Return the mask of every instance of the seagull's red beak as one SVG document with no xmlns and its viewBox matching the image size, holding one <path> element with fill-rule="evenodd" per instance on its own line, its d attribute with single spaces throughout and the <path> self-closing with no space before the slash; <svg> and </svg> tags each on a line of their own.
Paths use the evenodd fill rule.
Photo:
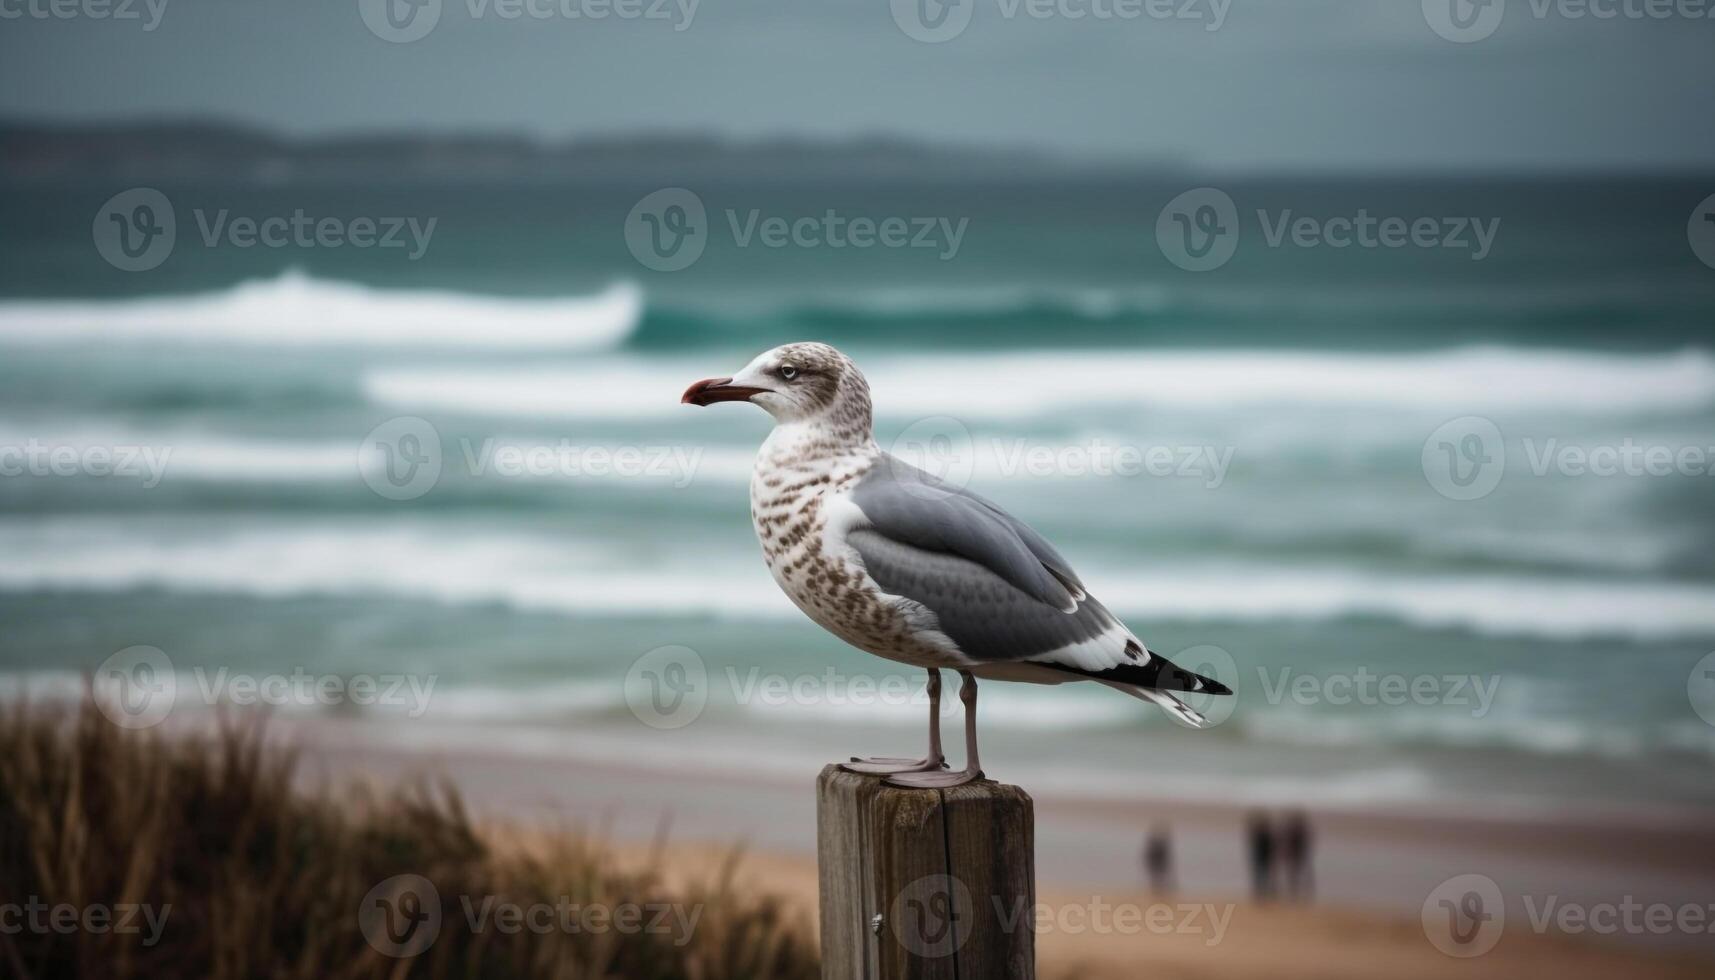
<svg viewBox="0 0 1715 980">
<path fill-rule="evenodd" d="M 691 385 L 684 393 L 680 403 L 706 406 L 717 402 L 734 401 L 745 401 L 766 389 L 731 385 L 731 377 L 701 380 Z"/>
</svg>

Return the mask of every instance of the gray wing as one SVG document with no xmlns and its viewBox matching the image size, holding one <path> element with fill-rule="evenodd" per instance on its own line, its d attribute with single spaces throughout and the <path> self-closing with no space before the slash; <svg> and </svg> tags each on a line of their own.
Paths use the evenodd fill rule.
<svg viewBox="0 0 1715 980">
<path fill-rule="evenodd" d="M 1036 532 L 987 499 L 965 489 L 950 485 L 884 452 L 854 489 L 852 498 L 876 529 L 894 540 L 929 551 L 949 553 L 972 560 L 1034 598 L 1072 614 L 1085 597 L 1081 583 L 1066 560 Z"/>
<path fill-rule="evenodd" d="M 885 453 L 852 491 L 852 499 L 867 519 L 868 526 L 853 529 L 846 537 L 873 579 L 886 591 L 915 600 L 937 616 L 940 628 L 971 659 L 991 662 L 1032 660 L 1081 671 L 1101 672 L 1122 664 L 1143 664 L 1155 659 L 1101 604 L 1089 597 L 1063 557 L 1030 528 L 983 497 L 946 484 Z"/>
</svg>

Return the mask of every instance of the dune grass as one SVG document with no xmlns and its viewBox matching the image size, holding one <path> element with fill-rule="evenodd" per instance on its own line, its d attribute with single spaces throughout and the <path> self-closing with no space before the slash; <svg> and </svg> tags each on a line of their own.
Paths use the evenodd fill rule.
<svg viewBox="0 0 1715 980">
<path fill-rule="evenodd" d="M 710 880 L 668 888 L 658 867 L 624 866 L 596 837 L 530 830 L 530 846 L 512 846 L 522 835 L 475 824 L 455 790 L 422 784 L 306 792 L 294 777 L 294 753 L 269 743 L 261 723 L 229 721 L 214 732 L 168 734 L 120 729 L 88 702 L 77 708 L 0 705 L 0 975 L 26 980 L 160 978 L 253 980 L 257 978 L 624 978 L 628 980 L 795 980 L 819 975 L 811 930 L 778 898 L 735 888 L 732 862 Z M 393 933 L 371 942 L 359 920 L 361 907 L 397 898 L 385 883 L 410 874 L 432 882 L 441 920 L 430 944 L 415 956 L 394 957 Z M 506 908 L 535 911 L 535 918 L 506 919 Z"/>
</svg>

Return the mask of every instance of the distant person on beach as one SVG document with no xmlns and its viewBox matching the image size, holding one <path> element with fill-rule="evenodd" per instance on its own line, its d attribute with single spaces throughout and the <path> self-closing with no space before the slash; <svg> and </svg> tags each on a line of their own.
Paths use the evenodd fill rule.
<svg viewBox="0 0 1715 980">
<path fill-rule="evenodd" d="M 1284 869 L 1285 889 L 1294 900 L 1308 900 L 1311 894 L 1313 879 L 1311 854 L 1313 839 L 1307 816 L 1302 810 L 1294 810 L 1285 816 L 1280 836 L 1281 859 Z"/>
<path fill-rule="evenodd" d="M 1272 898 L 1275 890 L 1275 873 L 1276 843 L 1273 829 L 1266 814 L 1261 811 L 1253 811 L 1248 820 L 1249 857 L 1253 884 L 1253 895 L 1259 901 L 1266 901 Z"/>
<path fill-rule="evenodd" d="M 1172 866 L 1171 847 L 1168 833 L 1163 826 L 1155 826 L 1146 837 L 1143 855 L 1143 862 L 1151 890 L 1158 893 L 1169 893 L 1175 888 Z"/>
</svg>

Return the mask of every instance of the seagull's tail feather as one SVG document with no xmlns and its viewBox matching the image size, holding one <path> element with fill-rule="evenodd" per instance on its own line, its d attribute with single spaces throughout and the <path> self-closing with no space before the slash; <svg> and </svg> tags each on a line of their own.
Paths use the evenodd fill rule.
<svg viewBox="0 0 1715 980">
<path fill-rule="evenodd" d="M 1231 689 L 1220 681 L 1181 668 L 1160 655 L 1145 652 L 1139 644 L 1135 648 L 1147 658 L 1140 662 L 1121 663 L 1102 670 L 1089 670 L 1062 663 L 1052 663 L 1050 667 L 1106 683 L 1115 681 L 1115 686 L 1128 685 L 1150 690 L 1217 695 L 1232 695 Z"/>
<path fill-rule="evenodd" d="M 1210 727 L 1211 724 L 1207 718 L 1174 694 L 1166 691 L 1112 681 L 1100 681 L 1105 685 L 1139 699 L 1155 704 L 1188 726 L 1199 729 Z"/>
</svg>

